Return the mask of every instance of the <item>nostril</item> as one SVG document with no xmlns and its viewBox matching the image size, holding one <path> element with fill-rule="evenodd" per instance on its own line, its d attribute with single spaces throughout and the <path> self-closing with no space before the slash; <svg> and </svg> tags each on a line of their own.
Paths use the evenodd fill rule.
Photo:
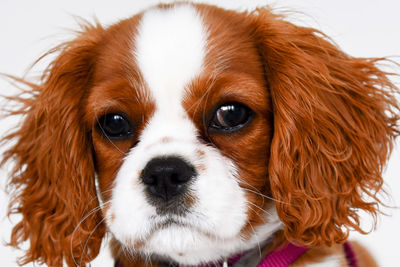
<svg viewBox="0 0 400 267">
<path fill-rule="evenodd" d="M 149 185 L 155 185 L 157 180 L 157 176 L 152 174 L 147 174 L 143 175 L 142 173 L 142 180 L 144 184 Z"/>
<path fill-rule="evenodd" d="M 193 167 L 190 165 L 183 162 L 182 161 L 183 164 L 177 166 L 177 170 L 176 172 L 172 172 L 170 176 L 171 181 L 169 181 L 173 184 L 182 184 L 186 183 L 191 180 L 196 173 L 194 167 Z"/>
</svg>

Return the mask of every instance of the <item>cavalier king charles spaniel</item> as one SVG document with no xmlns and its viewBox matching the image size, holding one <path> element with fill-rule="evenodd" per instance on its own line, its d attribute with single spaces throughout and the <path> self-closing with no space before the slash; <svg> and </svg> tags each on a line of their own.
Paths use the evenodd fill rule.
<svg viewBox="0 0 400 267">
<path fill-rule="evenodd" d="M 23 120 L 19 127 L 4 140 L 13 142 L 4 154 L 4 160 L 15 163 L 9 182 L 13 193 L 10 212 L 23 215 L 13 229 L 10 244 L 17 247 L 28 240 L 28 246 L 20 263 L 38 262 L 53 266 L 85 266 L 97 256 L 104 236 L 109 233 L 115 266 L 125 267 L 160 266 L 324 266 L 374 266 L 375 262 L 363 247 L 347 240 L 350 230 L 364 232 L 360 225 L 360 211 L 376 217 L 379 211 L 382 171 L 398 134 L 399 106 L 395 96 L 399 91 L 376 64 L 386 59 L 352 57 L 341 51 L 323 33 L 311 28 L 296 26 L 265 7 L 249 12 L 237 12 L 203 4 L 177 3 L 154 7 L 107 28 L 98 25 L 85 25 L 74 40 L 64 43 L 50 52 L 58 53 L 38 84 L 15 78 L 30 89 L 14 99 L 23 105 L 11 114 L 23 114 Z"/>
</svg>

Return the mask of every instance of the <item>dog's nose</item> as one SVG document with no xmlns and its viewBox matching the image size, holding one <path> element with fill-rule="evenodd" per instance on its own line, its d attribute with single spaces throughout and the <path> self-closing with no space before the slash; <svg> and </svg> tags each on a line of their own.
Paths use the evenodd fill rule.
<svg viewBox="0 0 400 267">
<path fill-rule="evenodd" d="M 159 158 L 155 158 L 148 162 L 141 174 L 141 178 L 151 196 L 160 198 L 167 202 L 182 193 L 185 186 L 196 174 L 194 167 L 178 157 L 161 157 Z"/>
</svg>

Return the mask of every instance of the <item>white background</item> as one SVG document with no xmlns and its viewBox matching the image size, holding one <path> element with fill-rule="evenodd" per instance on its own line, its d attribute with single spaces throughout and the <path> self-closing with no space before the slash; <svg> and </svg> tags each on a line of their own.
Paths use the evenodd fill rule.
<svg viewBox="0 0 400 267">
<path fill-rule="evenodd" d="M 75 0 L 65 1 L 43 0 L 32 1 L 0 0 L 0 73 L 7 73 L 19 76 L 23 76 L 29 65 L 43 53 L 61 41 L 65 41 L 72 36 L 69 30 L 78 28 L 74 18 L 75 14 L 92 22 L 95 16 L 104 25 L 108 25 L 122 18 L 128 17 L 159 1 L 118 0 L 108 1 L 91 1 Z M 230 0 L 222 1 L 207 1 L 225 7 L 243 10 L 247 8 L 269 4 L 280 10 L 298 11 L 290 16 L 292 21 L 305 25 L 315 27 L 326 33 L 346 52 L 354 56 L 365 57 L 400 56 L 400 0 L 382 0 L 378 1 L 366 0 L 338 0 L 332 1 L 306 0 L 248 1 Z M 378 260 L 381 266 L 390 267 L 399 265 L 400 212 L 397 208 L 386 210 L 389 216 L 380 216 L 377 230 L 367 236 L 352 233 L 351 238 L 359 240 L 368 247 Z M 7 167 L 0 171 L 0 266 L 12 267 L 17 266 L 16 259 L 21 253 L 3 245 L 9 239 L 11 228 L 11 223 L 6 217 L 6 208 L 8 199 L 4 192 Z M 398 146 L 391 158 L 385 173 L 386 187 L 392 198 L 388 203 L 400 207 L 400 183 L 399 179 L 400 169 L 400 155 Z M 100 256 L 93 262 L 92 266 L 112 267 L 113 263 L 106 248 L 103 248 Z M 16 92 L 10 84 L 0 78 L 0 95 L 9 95 Z M 4 134 L 15 121 L 9 120 L 0 120 L 0 134 Z M 39 74 L 45 65 L 41 63 L 30 72 L 30 76 Z"/>
</svg>

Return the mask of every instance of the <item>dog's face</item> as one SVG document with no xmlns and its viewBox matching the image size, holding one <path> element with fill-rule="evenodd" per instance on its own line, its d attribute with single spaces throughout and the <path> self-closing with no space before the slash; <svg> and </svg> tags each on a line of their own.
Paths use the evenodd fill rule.
<svg viewBox="0 0 400 267">
<path fill-rule="evenodd" d="M 283 239 L 306 245 L 328 245 L 346 240 L 349 229 L 361 230 L 357 209 L 376 215 L 378 199 L 377 194 L 382 185 L 381 170 L 391 150 L 394 137 L 398 134 L 398 105 L 392 93 L 396 88 L 375 65 L 376 60 L 353 58 L 343 53 L 315 30 L 293 25 L 264 8 L 245 14 L 205 5 L 176 4 L 157 7 L 105 29 L 99 25 L 85 27 L 77 38 L 58 47 L 60 54 L 45 73 L 42 83 L 37 85 L 16 79 L 32 88 L 32 99 L 20 97 L 23 107 L 19 112 L 26 116 L 22 126 L 6 138 L 17 141 L 5 154 L 5 159 L 16 159 L 16 167 L 10 181 L 15 190 L 14 201 L 15 212 L 23 215 L 21 222 L 14 227 L 11 244 L 15 246 L 29 238 L 30 247 L 23 262 L 40 260 L 51 266 L 61 266 L 64 259 L 69 265 L 87 263 L 96 256 L 105 232 L 111 233 L 122 252 L 134 255 L 157 256 L 185 264 L 215 261 L 266 242 L 279 231 Z M 372 200 L 365 201 L 363 194 L 370 196 Z"/>
<path fill-rule="evenodd" d="M 270 195 L 267 179 L 267 166 L 272 133 L 272 109 L 260 56 L 249 35 L 247 25 L 235 26 L 231 22 L 239 23 L 241 17 L 231 17 L 229 21 L 224 21 L 223 17 L 211 17 L 202 10 L 189 5 L 179 5 L 174 7 L 158 8 L 147 11 L 137 19 L 126 21 L 114 28 L 114 38 L 105 38 L 104 44 L 99 53 L 99 63 L 95 68 L 93 86 L 88 96 L 87 117 L 91 126 L 100 192 L 105 203 L 104 214 L 108 228 L 123 245 L 140 252 L 171 257 L 182 263 L 191 264 L 216 260 L 240 250 L 247 249 L 268 238 L 280 226 L 273 204 L 264 202 L 262 194 Z M 118 47 L 121 42 L 128 44 Z"/>
</svg>

